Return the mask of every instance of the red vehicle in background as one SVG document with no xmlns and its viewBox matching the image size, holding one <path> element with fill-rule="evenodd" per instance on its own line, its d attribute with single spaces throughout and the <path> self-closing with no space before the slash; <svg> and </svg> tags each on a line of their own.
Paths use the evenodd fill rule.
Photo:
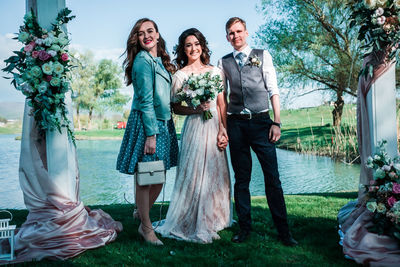
<svg viewBox="0 0 400 267">
<path fill-rule="evenodd" d="M 125 129 L 126 127 L 126 122 L 122 121 L 118 121 L 116 126 L 115 129 Z"/>
</svg>

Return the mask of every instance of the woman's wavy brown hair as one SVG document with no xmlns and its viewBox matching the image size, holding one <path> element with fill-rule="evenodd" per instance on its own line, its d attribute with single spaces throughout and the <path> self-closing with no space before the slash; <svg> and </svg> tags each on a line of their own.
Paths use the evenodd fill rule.
<svg viewBox="0 0 400 267">
<path fill-rule="evenodd" d="M 147 18 L 142 18 L 137 21 L 133 27 L 129 35 L 127 42 L 127 47 L 123 55 L 126 54 L 126 58 L 123 62 L 123 67 L 125 71 L 125 77 L 126 85 L 130 85 L 132 82 L 132 69 L 134 60 L 137 54 L 143 49 L 140 44 L 138 38 L 138 33 L 141 26 L 144 22 L 150 22 L 154 25 L 155 31 L 159 33 L 157 24 L 154 21 Z M 163 64 L 167 71 L 173 74 L 176 70 L 176 67 L 171 63 L 171 59 L 166 50 L 165 40 L 161 37 L 160 33 L 159 38 L 157 45 L 157 54 L 161 59 Z"/>
<path fill-rule="evenodd" d="M 178 43 L 175 50 L 176 57 L 174 61 L 178 67 L 180 69 L 186 66 L 188 62 L 188 58 L 184 50 L 185 48 L 185 41 L 188 36 L 195 36 L 198 40 L 200 44 L 202 49 L 202 53 L 200 58 L 203 64 L 208 65 L 209 65 L 210 61 L 210 55 L 211 53 L 208 47 L 208 43 L 206 39 L 202 33 L 198 30 L 195 28 L 191 28 L 186 30 L 179 36 Z"/>
</svg>

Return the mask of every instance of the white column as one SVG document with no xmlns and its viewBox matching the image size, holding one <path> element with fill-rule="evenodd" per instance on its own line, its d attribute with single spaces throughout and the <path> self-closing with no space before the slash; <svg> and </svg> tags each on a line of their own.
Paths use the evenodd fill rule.
<svg viewBox="0 0 400 267">
<path fill-rule="evenodd" d="M 395 76 L 395 64 L 393 64 L 391 68 L 387 71 L 373 83 L 367 95 L 367 106 L 369 119 L 372 153 L 374 153 L 379 142 L 383 140 L 387 141 L 386 151 L 391 158 L 393 158 L 398 155 L 397 146 L 396 108 L 396 99 Z"/>
<path fill-rule="evenodd" d="M 46 132 L 46 144 L 47 162 L 49 178 L 60 188 L 62 188 L 65 194 L 73 201 L 77 201 L 77 186 L 78 178 L 77 165 L 75 153 L 76 153 L 75 148 L 69 139 L 65 128 L 60 134 L 58 130 Z M 66 7 L 65 0 L 26 0 L 26 8 L 28 13 L 32 8 L 38 18 L 39 25 L 47 30 L 51 30 L 59 11 Z M 69 119 L 72 123 L 72 109 L 71 94 L 67 92 L 65 99 L 66 106 L 69 113 Z"/>
</svg>

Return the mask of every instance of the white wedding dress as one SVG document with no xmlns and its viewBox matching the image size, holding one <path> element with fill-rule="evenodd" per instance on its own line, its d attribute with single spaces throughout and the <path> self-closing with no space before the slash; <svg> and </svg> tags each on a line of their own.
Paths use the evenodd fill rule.
<svg viewBox="0 0 400 267">
<path fill-rule="evenodd" d="M 215 239 L 219 239 L 217 232 L 231 225 L 232 220 L 231 187 L 226 151 L 219 151 L 217 147 L 217 136 L 219 128 L 219 121 L 216 103 L 216 98 L 210 103 L 213 118 L 204 121 L 201 114 L 187 115 L 182 130 L 180 152 L 175 183 L 168 212 L 166 218 L 156 230 L 162 236 L 186 241 L 202 243 L 210 243 Z M 188 76 L 185 72 L 178 70 L 173 77 L 172 90 L 172 101 L 176 100 L 174 96 Z M 214 67 L 211 75 L 223 75 L 220 69 Z"/>
</svg>

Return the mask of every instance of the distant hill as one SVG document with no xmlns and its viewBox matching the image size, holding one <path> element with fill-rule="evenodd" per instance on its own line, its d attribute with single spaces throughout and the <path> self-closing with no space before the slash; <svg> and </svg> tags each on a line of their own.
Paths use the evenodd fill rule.
<svg viewBox="0 0 400 267">
<path fill-rule="evenodd" d="M 23 116 L 24 107 L 24 103 L 22 102 L 0 102 L 0 117 L 2 117 L 8 119 L 18 119 L 22 120 Z"/>
</svg>

